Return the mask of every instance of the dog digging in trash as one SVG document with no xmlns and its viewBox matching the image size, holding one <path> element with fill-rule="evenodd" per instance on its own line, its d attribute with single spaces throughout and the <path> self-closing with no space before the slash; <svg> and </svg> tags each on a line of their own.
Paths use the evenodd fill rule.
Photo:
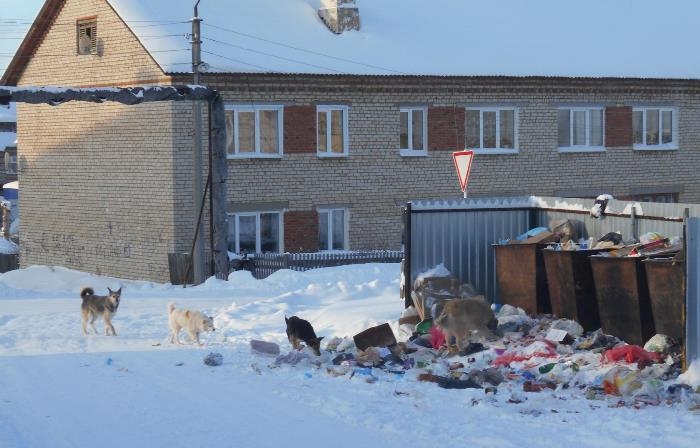
<svg viewBox="0 0 700 448">
<path fill-rule="evenodd" d="M 294 349 L 299 350 L 302 348 L 301 341 L 307 344 L 313 351 L 315 355 L 320 356 L 320 342 L 324 337 L 317 337 L 313 328 L 309 322 L 296 316 L 292 316 L 288 319 L 285 315 L 286 328 L 286 332 L 289 341 L 292 345 Z"/>
<path fill-rule="evenodd" d="M 441 309 L 435 309 L 437 316 L 434 322 L 444 332 L 447 346 L 449 349 L 452 336 L 455 336 L 455 343 L 459 349 L 476 339 L 484 338 L 488 340 L 494 340 L 498 338 L 494 333 L 497 323 L 494 313 L 489 304 L 483 296 L 474 296 L 465 298 L 445 300 Z"/>
<path fill-rule="evenodd" d="M 170 336 L 170 342 L 176 344 L 180 344 L 179 334 L 181 329 L 185 329 L 189 336 L 192 343 L 196 343 L 198 345 L 202 345 L 199 339 L 200 332 L 211 331 L 215 331 L 213 323 L 213 318 L 205 315 L 199 311 L 184 309 L 177 309 L 174 302 L 168 303 L 169 326 L 171 331 Z"/>
<path fill-rule="evenodd" d="M 98 316 L 102 316 L 105 324 L 105 334 L 117 336 L 115 330 L 111 322 L 112 318 L 117 311 L 120 302 L 121 290 L 121 286 L 116 292 L 108 288 L 109 295 L 95 295 L 93 287 L 84 287 L 79 294 L 82 299 L 81 309 L 82 317 L 82 331 L 84 335 L 88 335 L 87 328 L 88 320 L 95 334 L 97 333 L 94 322 Z"/>
</svg>

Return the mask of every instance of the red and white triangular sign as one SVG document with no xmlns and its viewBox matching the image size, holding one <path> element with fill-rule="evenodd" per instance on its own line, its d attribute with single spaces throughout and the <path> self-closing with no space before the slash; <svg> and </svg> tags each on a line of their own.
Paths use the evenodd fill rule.
<svg viewBox="0 0 700 448">
<path fill-rule="evenodd" d="M 453 159 L 456 170 L 459 178 L 460 186 L 463 193 L 466 189 L 469 175 L 474 153 L 473 151 L 458 151 L 453 153 Z"/>
</svg>

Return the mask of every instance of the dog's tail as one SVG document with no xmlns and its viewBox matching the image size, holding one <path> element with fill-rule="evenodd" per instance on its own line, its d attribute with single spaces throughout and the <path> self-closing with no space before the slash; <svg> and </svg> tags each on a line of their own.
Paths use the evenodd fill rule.
<svg viewBox="0 0 700 448">
<path fill-rule="evenodd" d="M 174 311 L 175 307 L 175 302 L 169 302 L 168 305 L 168 313 L 170 314 Z"/>
<path fill-rule="evenodd" d="M 81 290 L 80 295 L 80 297 L 84 299 L 89 296 L 95 295 L 94 294 L 94 289 L 91 287 L 85 287 Z"/>
</svg>

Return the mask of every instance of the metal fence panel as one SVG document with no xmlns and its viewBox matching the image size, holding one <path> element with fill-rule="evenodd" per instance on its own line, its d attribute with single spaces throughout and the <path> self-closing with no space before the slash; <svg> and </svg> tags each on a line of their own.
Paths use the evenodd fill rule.
<svg viewBox="0 0 700 448">
<path fill-rule="evenodd" d="M 687 233 L 686 276 L 687 280 L 686 299 L 686 358 L 688 365 L 694 360 L 700 359 L 700 218 L 690 218 L 687 222 Z"/>
</svg>

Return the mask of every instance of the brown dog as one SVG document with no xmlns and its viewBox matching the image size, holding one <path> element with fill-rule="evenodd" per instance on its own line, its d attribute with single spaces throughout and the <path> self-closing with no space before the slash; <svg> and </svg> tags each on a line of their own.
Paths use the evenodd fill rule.
<svg viewBox="0 0 700 448">
<path fill-rule="evenodd" d="M 454 299 L 444 301 L 444 305 L 433 322 L 444 331 L 446 342 L 446 346 L 450 346 L 451 339 L 454 335 L 456 345 L 461 349 L 473 339 L 484 338 L 488 340 L 498 339 L 491 329 L 495 327 L 496 321 L 495 316 L 487 300 L 482 296 L 475 296 L 466 298 Z"/>
</svg>

